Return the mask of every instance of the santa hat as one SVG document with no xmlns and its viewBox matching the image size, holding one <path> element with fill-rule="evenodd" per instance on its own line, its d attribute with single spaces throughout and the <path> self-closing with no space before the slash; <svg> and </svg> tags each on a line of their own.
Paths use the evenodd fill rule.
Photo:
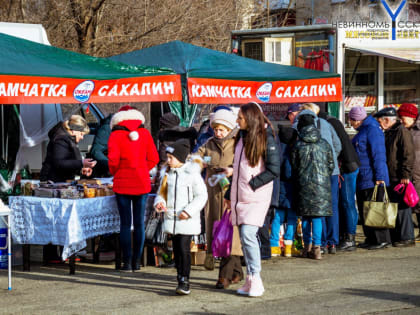
<svg viewBox="0 0 420 315">
<path fill-rule="evenodd" d="M 139 126 L 145 122 L 145 119 L 142 113 L 129 105 L 125 105 L 121 107 L 117 113 L 113 115 L 112 119 L 110 124 L 111 130 L 117 125 L 122 122 L 128 120 L 138 120 L 139 122 Z M 135 141 L 139 139 L 139 135 L 137 131 L 135 130 L 136 131 L 131 131 L 128 135 L 131 141 Z"/>
<path fill-rule="evenodd" d="M 118 112 L 131 110 L 135 110 L 136 109 L 131 106 L 127 104 L 128 105 L 123 105 L 118 111 Z"/>
</svg>

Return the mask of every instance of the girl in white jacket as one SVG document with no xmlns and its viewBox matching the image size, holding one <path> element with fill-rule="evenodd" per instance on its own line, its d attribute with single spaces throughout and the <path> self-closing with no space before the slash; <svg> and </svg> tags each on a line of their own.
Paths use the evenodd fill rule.
<svg viewBox="0 0 420 315">
<path fill-rule="evenodd" d="M 190 293 L 189 282 L 189 278 L 191 266 L 191 256 L 190 247 L 192 235 L 197 235 L 201 233 L 200 212 L 204 207 L 207 201 L 208 196 L 205 184 L 201 176 L 201 158 L 198 156 L 193 156 L 186 160 L 190 150 L 190 146 L 188 141 L 182 138 L 166 148 L 167 156 L 167 167 L 162 169 L 160 186 L 154 204 L 156 211 L 165 213 L 163 227 L 165 233 L 173 235 L 172 239 L 175 262 L 177 270 L 177 275 L 178 285 L 176 289 L 177 294 L 185 295 Z"/>
</svg>

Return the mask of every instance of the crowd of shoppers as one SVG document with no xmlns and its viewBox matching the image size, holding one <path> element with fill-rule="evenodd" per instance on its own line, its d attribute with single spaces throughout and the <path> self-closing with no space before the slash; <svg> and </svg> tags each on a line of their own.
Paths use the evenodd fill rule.
<svg viewBox="0 0 420 315">
<path fill-rule="evenodd" d="M 214 269 L 215 258 L 212 249 L 214 223 L 222 218 L 224 211 L 230 211 L 230 221 L 233 226 L 232 248 L 229 257 L 221 257 L 216 288 L 223 289 L 244 279 L 242 265 L 246 266 L 245 283 L 237 290 L 238 294 L 254 297 L 260 296 L 265 292 L 261 275 L 262 244 L 258 237 L 260 229 L 270 221 L 271 225 L 269 244 L 273 256 L 283 255 L 288 258 L 293 255 L 320 260 L 323 254 L 334 254 L 338 251 L 353 251 L 359 248 L 374 250 L 390 247 L 415 246 L 415 239 L 412 212 L 420 219 L 420 206 L 408 207 L 402 195 L 393 190 L 396 185 L 412 183 L 420 194 L 420 126 L 416 104 L 403 103 L 398 110 L 389 106 L 372 115 L 368 115 L 363 107 L 353 107 L 349 113 L 350 124 L 358 133 L 351 139 L 340 121 L 321 111 L 318 105 L 312 103 L 292 104 L 285 115 L 292 127 L 279 126 L 277 135 L 258 103 L 240 105 L 239 112 L 228 106 L 217 107 L 210 116 L 205 139 L 197 144 L 195 131 L 179 127 L 179 118 L 169 112 L 161 118 L 161 131 L 159 135 L 159 154 L 149 132 L 143 126 L 145 119 L 141 112 L 127 105 L 108 118 L 109 127 L 98 149 L 102 155 L 103 168 L 114 176 L 114 188 L 121 220 L 120 242 L 123 254 L 122 272 L 140 271 L 140 258 L 144 244 L 144 216 L 147 196 L 151 189 L 149 171 L 160 162 L 159 185 L 154 203 L 155 211 L 164 213 L 163 231 L 171 235 L 178 282 L 176 293 L 183 295 L 190 294 L 191 246 L 192 236 L 202 233 L 200 213 L 204 209 L 207 241 L 206 269 Z M 82 117 L 72 116 L 70 120 L 55 126 L 50 133 L 50 142 L 41 175 L 44 180 L 62 181 L 74 178 L 75 174 L 90 175 L 97 161 L 82 158 L 76 144 L 90 131 Z M 399 204 L 395 228 L 374 228 L 365 224 L 364 202 L 372 199 L 373 190 L 377 191 L 377 200 L 381 200 L 387 191 L 391 202 Z M 302 219 L 303 249 L 298 248 L 295 241 L 298 219 Z M 362 224 L 365 241 L 355 245 L 356 225 Z M 281 225 L 285 225 L 284 244 L 280 244 Z M 224 177 L 223 185 L 214 181 Z M 135 230 L 131 237 L 132 224 Z"/>
</svg>

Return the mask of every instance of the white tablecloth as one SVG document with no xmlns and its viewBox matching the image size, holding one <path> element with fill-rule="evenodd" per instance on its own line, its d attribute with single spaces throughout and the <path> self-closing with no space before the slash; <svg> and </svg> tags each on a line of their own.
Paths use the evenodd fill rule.
<svg viewBox="0 0 420 315">
<path fill-rule="evenodd" d="M 115 196 L 80 199 L 75 200 L 69 199 L 44 198 L 24 196 L 9 197 L 9 206 L 12 212 L 11 221 L 12 238 L 18 243 L 23 244 L 32 244 L 45 245 L 49 243 L 64 246 L 62 259 L 65 259 L 86 247 L 86 240 L 96 236 L 120 231 L 120 219 Z"/>
</svg>

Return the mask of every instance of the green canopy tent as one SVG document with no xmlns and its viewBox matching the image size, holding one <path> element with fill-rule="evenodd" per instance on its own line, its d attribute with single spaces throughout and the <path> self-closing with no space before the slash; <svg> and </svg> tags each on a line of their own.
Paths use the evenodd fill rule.
<svg viewBox="0 0 420 315">
<path fill-rule="evenodd" d="M 91 102 L 102 103 L 125 102 L 174 101 L 180 101 L 182 97 L 179 76 L 169 69 L 146 66 L 132 66 L 102 58 L 97 58 L 18 38 L 0 33 L 0 104 L 32 104 L 55 103 L 80 103 Z"/>
<path fill-rule="evenodd" d="M 138 65 L 134 66 L 112 61 L 104 58 L 97 58 L 34 42 L 0 33 L 0 104 L 40 104 L 46 108 L 45 104 L 104 103 L 139 102 L 174 101 L 182 101 L 182 92 L 180 80 L 180 76 L 170 69 Z M 47 138 L 47 133 L 51 124 L 56 122 L 48 120 L 38 122 L 34 120 L 24 122 L 19 118 L 17 130 L 22 130 L 24 141 L 15 141 L 19 136 L 14 132 L 5 132 L 5 125 L 10 124 L 10 119 L 4 121 L 4 115 L 1 115 L 1 137 L 2 155 L 7 157 L 8 147 L 8 140 L 14 140 L 14 149 L 9 160 L 15 162 L 15 172 L 19 169 L 25 158 L 20 152 L 23 147 L 34 147 Z M 26 134 L 27 127 L 31 130 L 31 134 Z M 10 116 L 15 117 L 13 110 Z M 6 108 L 2 105 L 1 112 Z M 35 126 L 42 129 L 31 128 Z"/>
<path fill-rule="evenodd" d="M 140 64 L 149 66 L 168 67 L 172 69 L 181 76 L 184 97 L 182 107 L 175 102 L 170 103 L 171 110 L 179 113 L 180 108 L 184 108 L 182 117 L 184 125 L 190 125 L 195 111 L 195 106 L 188 106 L 192 104 L 238 104 L 253 101 L 264 103 L 317 102 L 330 102 L 341 101 L 341 82 L 339 74 L 329 73 L 259 61 L 188 44 L 180 41 L 173 41 L 164 44 L 111 57 L 112 60 L 134 65 Z"/>
</svg>

